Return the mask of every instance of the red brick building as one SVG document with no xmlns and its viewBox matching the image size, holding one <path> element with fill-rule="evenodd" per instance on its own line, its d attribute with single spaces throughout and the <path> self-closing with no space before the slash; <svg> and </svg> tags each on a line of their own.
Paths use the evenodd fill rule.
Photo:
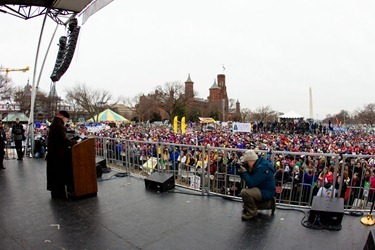
<svg viewBox="0 0 375 250">
<path fill-rule="evenodd" d="M 224 74 L 219 74 L 212 85 L 209 89 L 209 95 L 206 99 L 194 97 L 194 83 L 191 79 L 190 74 L 185 82 L 185 98 L 191 99 L 186 110 L 186 117 L 194 116 L 199 113 L 199 116 L 208 117 L 212 117 L 221 121 L 239 120 L 241 115 L 240 112 L 240 104 L 238 100 L 235 105 L 230 105 L 227 93 L 226 83 L 226 79 Z"/>
<path fill-rule="evenodd" d="M 187 120 L 197 120 L 198 117 L 211 117 L 216 120 L 225 121 L 239 121 L 241 116 L 240 111 L 240 105 L 239 101 L 230 103 L 230 99 L 228 99 L 225 75 L 223 74 L 219 74 L 212 85 L 209 89 L 209 95 L 207 99 L 196 97 L 194 91 L 194 83 L 191 79 L 190 74 L 185 82 L 185 90 L 184 97 L 186 100 L 187 105 L 185 111 L 185 116 Z M 149 120 L 155 113 L 161 116 L 161 120 L 168 119 L 167 113 L 158 107 L 157 103 L 155 103 L 157 92 L 156 93 L 141 96 L 137 108 L 141 121 Z"/>
</svg>

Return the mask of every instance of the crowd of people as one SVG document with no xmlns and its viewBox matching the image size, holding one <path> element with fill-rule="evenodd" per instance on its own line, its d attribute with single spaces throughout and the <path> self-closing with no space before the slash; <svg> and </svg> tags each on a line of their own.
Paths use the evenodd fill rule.
<svg viewBox="0 0 375 250">
<path fill-rule="evenodd" d="M 151 157 L 157 157 L 170 167 L 171 171 L 185 171 L 191 169 L 207 168 L 212 176 L 218 173 L 224 173 L 230 175 L 238 175 L 236 164 L 241 160 L 242 152 L 236 149 L 247 149 L 268 151 L 262 156 L 269 160 L 275 167 L 275 181 L 279 197 L 281 198 L 284 183 L 291 183 L 290 189 L 292 200 L 311 202 L 311 195 L 330 195 L 344 197 L 347 204 L 353 204 L 355 198 L 365 195 L 372 200 L 375 187 L 375 179 L 374 175 L 375 159 L 369 156 L 375 155 L 375 131 L 370 127 L 351 126 L 341 130 L 333 130 L 331 124 L 327 125 L 315 124 L 311 126 L 304 122 L 299 124 L 286 123 L 282 124 L 253 124 L 251 133 L 233 132 L 230 124 L 222 125 L 212 123 L 209 130 L 205 129 L 206 125 L 190 123 L 186 133 L 175 133 L 172 125 L 143 123 L 135 124 L 128 124 L 97 130 L 90 130 L 87 126 L 81 125 L 72 126 L 68 128 L 78 134 L 108 139 L 106 145 L 107 158 L 117 160 L 125 160 L 126 155 L 130 156 L 132 162 L 141 165 Z M 323 156 L 306 156 L 302 153 L 333 154 L 342 155 L 338 159 L 345 162 L 345 170 L 337 169 L 336 178 L 333 177 L 336 158 Z M 243 187 L 237 183 L 230 187 L 224 186 L 225 181 L 220 180 L 218 187 L 226 193 L 227 191 L 237 196 Z M 202 154 L 201 149 L 203 145 L 222 149 L 212 151 L 208 154 Z M 42 136 L 47 135 L 48 129 L 37 131 Z M 125 145 L 125 141 L 132 141 L 130 149 Z M 127 149 L 131 151 L 130 155 L 123 152 Z M 340 183 L 342 185 L 341 193 L 338 193 Z M 343 154 L 351 157 L 342 158 Z M 279 154 L 273 154 L 273 152 L 284 152 Z M 167 143 L 168 146 L 159 146 Z M 293 152 L 298 154 L 287 154 Z M 179 146 L 169 146 L 173 144 Z"/>
<path fill-rule="evenodd" d="M 321 153 L 349 154 L 360 155 L 375 155 L 375 131 L 367 128 L 354 127 L 350 127 L 344 132 L 335 132 L 320 124 L 313 129 L 300 131 L 301 130 L 289 129 L 284 133 L 276 131 L 255 125 L 253 131 L 249 133 L 233 132 L 230 126 L 214 125 L 214 130 L 205 132 L 203 124 L 193 124 L 187 134 L 174 133 L 172 125 L 136 124 L 129 124 L 122 126 L 94 132 L 88 132 L 87 126 L 76 126 L 76 132 L 85 135 L 106 137 L 120 139 L 142 141 L 205 146 L 230 148 L 268 150 L 298 152 Z"/>
<path fill-rule="evenodd" d="M 124 141 L 134 141 L 130 149 L 131 161 L 141 165 L 151 157 L 157 157 L 170 166 L 171 170 L 178 171 L 185 170 L 189 167 L 196 169 L 202 167 L 208 167 L 211 176 L 217 173 L 238 174 L 235 163 L 241 159 L 242 153 L 236 149 L 244 149 L 263 150 L 269 152 L 263 156 L 272 162 L 276 170 L 275 179 L 281 190 L 284 183 L 292 183 L 291 191 L 293 200 L 302 200 L 308 202 L 311 198 L 311 194 L 316 195 L 321 188 L 319 195 L 325 195 L 333 193 L 346 199 L 348 205 L 353 203 L 354 199 L 363 195 L 366 190 L 368 197 L 373 196 L 373 189 L 375 189 L 375 180 L 373 172 L 375 165 L 375 159 L 369 156 L 375 155 L 375 143 L 374 132 L 371 128 L 355 126 L 346 128 L 345 132 L 333 131 L 328 126 L 316 125 L 313 130 L 309 129 L 303 131 L 291 129 L 284 133 L 267 129 L 273 127 L 253 126 L 252 133 L 244 133 L 232 132 L 231 127 L 215 124 L 213 129 L 207 132 L 202 124 L 193 124 L 186 134 L 174 133 L 172 125 L 138 124 L 130 124 L 92 132 L 84 126 L 78 126 L 74 128 L 78 134 L 108 138 L 107 147 L 108 158 L 118 160 L 124 160 L 126 147 Z M 339 160 L 346 165 L 343 174 L 340 169 L 337 170 L 336 183 L 333 183 L 333 170 L 337 159 L 319 155 L 324 153 L 340 155 Z M 207 146 L 221 148 L 221 150 L 212 150 L 210 155 L 206 154 L 204 160 L 200 147 Z M 234 194 L 238 194 L 241 186 L 234 186 L 229 189 Z M 172 144 L 184 146 L 169 146 L 161 147 L 157 144 Z M 305 156 L 305 153 L 317 153 L 318 156 Z M 343 186 L 339 195 L 338 189 L 341 182 Z M 282 154 L 272 154 L 281 150 Z M 211 164 L 207 166 L 208 158 Z M 228 188 L 221 185 L 223 190 Z M 348 158 L 342 158 L 345 154 Z M 287 154 L 293 152 L 298 154 Z"/>
<path fill-rule="evenodd" d="M 97 151 L 103 152 L 105 157 L 111 161 L 129 162 L 133 165 L 141 167 L 152 157 L 158 159 L 158 164 L 175 173 L 179 178 L 183 178 L 183 173 L 192 172 L 210 184 L 212 191 L 228 195 L 241 196 L 244 201 L 244 210 L 243 219 L 248 220 L 257 215 L 257 202 L 266 202 L 266 207 L 275 208 L 274 196 L 281 201 L 310 204 L 313 196 L 342 197 L 348 207 L 355 206 L 358 200 L 375 201 L 375 133 L 373 127 L 353 126 L 334 130 L 331 125 L 311 124 L 304 122 L 295 123 L 289 122 L 264 124 L 260 122 L 252 124 L 252 132 L 233 131 L 231 123 L 219 124 L 211 124 L 207 130 L 207 124 L 189 123 L 185 133 L 175 132 L 172 125 L 143 123 L 133 124 L 122 124 L 118 126 L 93 126 L 67 124 L 69 114 L 61 110 L 50 126 L 36 129 L 35 156 L 43 156 L 47 151 L 47 187 L 53 199 L 67 197 L 64 186 L 69 186 L 69 177 L 61 178 L 69 167 L 67 163 L 60 160 L 69 158 L 60 154 L 69 151 L 70 141 L 67 136 L 67 132 L 85 137 L 97 137 Z M 15 144 L 18 160 L 22 160 L 23 156 L 22 143 L 25 139 L 25 129 L 17 120 L 8 131 L 9 137 Z M 1 128 L 0 139 L 0 151 L 3 152 L 7 140 L 6 129 Z M 0 169 L 6 169 L 2 163 L 4 156 L 0 154 Z M 53 147 L 64 144 L 63 149 Z M 264 182 L 266 174 L 268 180 L 266 185 Z M 248 168 L 243 168 L 245 162 Z M 230 178 L 237 175 L 239 178 Z"/>
</svg>

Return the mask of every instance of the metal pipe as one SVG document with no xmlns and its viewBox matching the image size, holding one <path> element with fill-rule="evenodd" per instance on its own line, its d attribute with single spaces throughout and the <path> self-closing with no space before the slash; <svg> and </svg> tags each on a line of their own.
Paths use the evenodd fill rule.
<svg viewBox="0 0 375 250">
<path fill-rule="evenodd" d="M 48 13 L 50 12 L 50 9 L 48 8 L 45 14 L 41 29 L 37 48 L 35 60 L 32 84 L 31 103 L 30 112 L 28 124 L 28 134 L 30 134 L 31 140 L 31 149 L 30 156 L 33 157 L 34 147 L 35 149 L 34 134 L 34 111 L 36 92 L 36 81 L 35 83 L 36 77 L 36 73 L 41 42 L 47 17 L 48 17 Z M 28 139 L 27 141 L 26 148 L 28 147 Z"/>
</svg>

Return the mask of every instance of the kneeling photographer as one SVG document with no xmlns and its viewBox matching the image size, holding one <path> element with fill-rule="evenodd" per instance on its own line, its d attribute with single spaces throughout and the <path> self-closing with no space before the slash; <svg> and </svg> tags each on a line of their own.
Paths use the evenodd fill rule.
<svg viewBox="0 0 375 250">
<path fill-rule="evenodd" d="M 240 194 L 244 202 L 242 220 L 250 220 L 258 215 L 257 203 L 264 202 L 271 200 L 273 201 L 276 189 L 275 182 L 274 178 L 275 170 L 273 166 L 269 161 L 262 157 L 258 158 L 257 154 L 252 150 L 248 150 L 243 154 L 242 161 L 238 166 L 238 170 L 240 173 L 241 178 L 245 181 L 247 187 L 243 189 Z"/>
</svg>

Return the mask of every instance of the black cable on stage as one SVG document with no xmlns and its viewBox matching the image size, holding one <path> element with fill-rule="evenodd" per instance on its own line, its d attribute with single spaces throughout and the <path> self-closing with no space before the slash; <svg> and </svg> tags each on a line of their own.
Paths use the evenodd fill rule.
<svg viewBox="0 0 375 250">
<path fill-rule="evenodd" d="M 167 193 L 182 194 L 196 196 L 202 196 L 202 195 L 197 193 L 193 193 L 178 191 L 172 190 L 174 191 L 169 190 L 168 192 L 167 190 Z M 206 197 L 205 195 L 204 197 Z"/>
<path fill-rule="evenodd" d="M 101 178 L 102 179 L 97 179 L 97 182 L 101 182 L 106 181 L 113 179 L 114 179 L 115 175 L 114 173 L 113 175 L 112 175 L 109 177 L 105 179 Z"/>
<path fill-rule="evenodd" d="M 210 193 L 210 194 L 205 195 L 202 197 L 219 198 L 225 199 L 233 201 L 238 201 L 242 202 L 242 200 L 235 199 L 235 197 L 228 197 L 220 195 Z M 166 192 L 168 193 L 183 194 L 195 196 L 202 196 L 201 192 L 197 193 L 190 192 L 186 192 L 173 190 L 170 190 Z"/>
<path fill-rule="evenodd" d="M 105 179 L 97 179 L 97 182 L 101 182 L 111 180 L 115 178 L 113 177 L 128 177 L 129 175 L 128 173 L 124 172 L 119 172 L 117 173 L 116 173 Z"/>
<path fill-rule="evenodd" d="M 114 175 L 117 177 L 127 177 L 130 175 L 128 173 L 124 172 L 119 172 Z"/>
<path fill-rule="evenodd" d="M 357 211 L 352 211 L 348 213 L 348 215 L 356 217 L 361 217 L 365 214 L 363 212 Z"/>
</svg>

